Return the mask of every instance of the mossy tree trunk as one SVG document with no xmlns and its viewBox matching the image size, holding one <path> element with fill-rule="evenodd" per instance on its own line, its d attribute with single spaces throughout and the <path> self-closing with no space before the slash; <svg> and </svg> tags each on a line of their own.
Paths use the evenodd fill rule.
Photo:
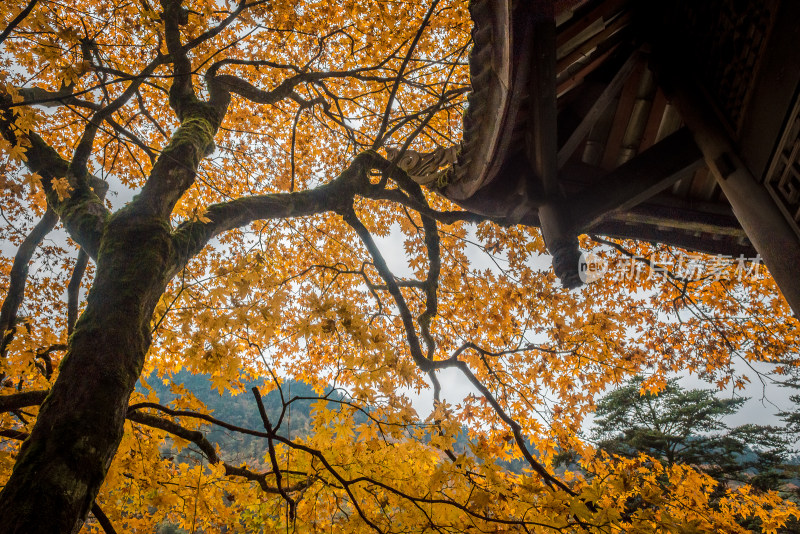
<svg viewBox="0 0 800 534">
<path fill-rule="evenodd" d="M 202 106 L 193 106 L 185 116 L 140 194 L 127 206 L 111 216 L 99 212 L 93 198 L 73 200 L 73 206 L 58 213 L 81 223 L 72 226 L 89 231 L 71 233 L 97 261 L 97 272 L 85 308 L 74 329 L 58 377 L 41 407 L 32 433 L 23 444 L 10 479 L 0 493 L 0 534 L 79 532 L 104 479 L 122 437 L 129 398 L 140 374 L 151 342 L 151 318 L 158 301 L 172 277 L 216 235 L 258 219 L 288 218 L 346 209 L 357 195 L 368 195 L 371 187 L 367 174 L 372 168 L 392 172 L 388 162 L 373 152 L 361 153 L 339 177 L 316 189 L 293 193 L 252 196 L 210 206 L 205 221 L 188 221 L 172 230 L 169 221 L 171 211 L 183 192 L 192 185 L 199 162 L 208 151 L 219 124 Z M 79 203 L 89 206 L 81 211 Z"/>
<path fill-rule="evenodd" d="M 42 406 L 30 435 L 21 447 L 13 472 L 0 494 L 0 533 L 72 533 L 80 531 L 121 441 L 129 398 L 142 370 L 151 341 L 151 316 L 170 279 L 215 236 L 258 219 L 288 218 L 351 209 L 355 195 L 367 196 L 373 187 L 367 175 L 373 169 L 388 173 L 401 172 L 371 150 L 358 156 L 341 175 L 326 185 L 302 192 L 249 196 L 209 206 L 204 220 L 186 221 L 173 231 L 170 224 L 173 209 L 183 194 L 193 185 L 200 162 L 214 149 L 213 139 L 225 115 L 232 90 L 266 104 L 285 98 L 304 79 L 300 76 L 270 92 L 257 91 L 234 77 L 207 76 L 209 102 L 198 100 L 191 83 L 191 65 L 180 42 L 181 0 L 161 0 L 166 38 L 174 73 L 169 102 L 181 123 L 158 158 L 140 194 L 126 207 L 112 215 L 95 193 L 87 166 L 94 136 L 101 119 L 132 95 L 138 82 L 134 82 L 118 100 L 96 113 L 69 162 L 33 132 L 25 133 L 28 169 L 41 175 L 48 202 L 72 238 L 98 263 L 85 310 L 76 324 L 56 380 Z M 0 135 L 16 144 L 17 134 L 12 113 L 0 113 Z M 51 180 L 67 177 L 73 193 L 64 200 L 52 190 Z M 0 102 L 10 103 L 9 97 L 0 94 Z"/>
<path fill-rule="evenodd" d="M 209 153 L 224 113 L 189 94 L 182 97 L 178 112 L 181 124 L 156 161 L 144 188 L 130 204 L 111 215 L 93 191 L 85 167 L 88 156 L 77 164 L 79 148 L 70 164 L 35 134 L 28 134 L 28 168 L 42 175 L 49 203 L 71 235 L 97 263 L 96 276 L 88 295 L 86 308 L 77 322 L 57 378 L 45 400 L 29 437 L 22 445 L 10 479 L 0 493 L 0 533 L 64 533 L 79 532 L 104 479 L 122 437 L 129 398 L 143 368 L 145 356 L 151 344 L 151 318 L 156 305 L 177 268 L 190 258 L 176 252 L 176 239 L 169 222 L 174 205 L 193 184 L 200 161 Z M 48 185 L 52 178 L 67 176 L 73 190 L 68 199 L 59 199 Z M 0 116 L 0 134 L 14 139 L 13 118 L 7 114 Z M 90 146 L 91 137 L 84 136 L 80 144 Z"/>
<path fill-rule="evenodd" d="M 0 531 L 12 533 L 37 533 L 78 532 L 97 494 L 122 437 L 128 400 L 142 369 L 145 356 L 151 343 L 150 322 L 155 305 L 166 286 L 172 249 L 169 228 L 162 220 L 139 220 L 124 210 L 109 220 L 100 246 L 96 278 L 87 298 L 87 307 L 78 322 L 61 366 L 59 376 L 42 406 L 31 435 L 23 445 L 12 474 L 0 497 Z"/>
</svg>

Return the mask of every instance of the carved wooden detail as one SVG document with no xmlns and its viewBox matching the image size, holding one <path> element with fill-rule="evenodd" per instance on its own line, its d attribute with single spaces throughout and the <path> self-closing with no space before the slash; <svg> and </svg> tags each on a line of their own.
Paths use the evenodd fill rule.
<svg viewBox="0 0 800 534">
<path fill-rule="evenodd" d="M 771 164 L 765 176 L 765 185 L 783 212 L 795 232 L 800 236 L 800 100 L 798 100 L 792 112 Z"/>
<path fill-rule="evenodd" d="M 681 37 L 690 42 L 698 75 L 702 76 L 704 86 L 722 111 L 733 133 L 739 134 L 742 117 L 746 112 L 753 86 L 752 82 L 757 73 L 761 57 L 778 10 L 779 0 L 744 1 L 740 0 L 679 0 L 669 10 L 676 20 L 675 27 L 685 29 Z"/>
<path fill-rule="evenodd" d="M 439 188 L 445 185 L 447 173 L 452 170 L 452 165 L 456 162 L 458 151 L 458 146 L 445 148 L 441 147 L 429 153 L 422 153 L 408 149 L 396 164 L 408 173 L 411 179 L 421 185 L 433 188 Z M 387 148 L 388 159 L 394 161 L 399 153 L 399 149 Z"/>
<path fill-rule="evenodd" d="M 461 149 L 445 194 L 449 198 L 457 201 L 471 197 L 477 190 L 493 180 L 505 157 L 521 96 L 515 94 L 514 89 L 518 71 L 527 71 L 528 65 L 514 56 L 512 17 L 514 6 L 512 1 L 476 0 L 470 3 L 470 11 L 475 24 L 472 34 L 474 44 L 470 57 L 470 69 L 472 92 L 468 98 L 468 106 L 463 119 L 463 139 Z"/>
</svg>

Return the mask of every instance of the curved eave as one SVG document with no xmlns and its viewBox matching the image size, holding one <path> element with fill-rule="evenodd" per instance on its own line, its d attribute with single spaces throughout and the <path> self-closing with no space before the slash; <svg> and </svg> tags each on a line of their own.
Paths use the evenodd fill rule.
<svg viewBox="0 0 800 534">
<path fill-rule="evenodd" d="M 473 33 L 473 48 L 470 55 L 470 68 L 472 91 L 468 98 L 468 105 L 463 118 L 463 137 L 457 159 L 450 172 L 449 183 L 445 195 L 454 200 L 462 200 L 468 198 L 490 181 L 496 174 L 498 163 L 504 160 L 508 143 L 504 134 L 508 128 L 508 120 L 512 120 L 516 115 L 518 104 L 514 97 L 515 82 L 519 78 L 521 69 L 519 63 L 514 61 L 513 46 L 514 31 L 512 27 L 513 4 L 509 1 L 475 0 L 470 3 L 470 12 L 474 22 Z"/>
</svg>

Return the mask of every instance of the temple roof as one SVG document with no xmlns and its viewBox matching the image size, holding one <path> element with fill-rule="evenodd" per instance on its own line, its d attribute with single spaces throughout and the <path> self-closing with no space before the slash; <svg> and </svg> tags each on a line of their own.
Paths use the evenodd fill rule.
<svg viewBox="0 0 800 534">
<path fill-rule="evenodd" d="M 797 233 L 799 187 L 786 193 L 786 178 L 769 177 L 780 171 L 799 186 L 796 153 L 791 152 L 800 122 L 788 134 L 786 125 L 795 103 L 798 74 L 789 74 L 775 88 L 776 55 L 782 53 L 781 15 L 797 18 L 797 8 L 779 0 L 742 1 L 732 0 L 674 0 L 661 2 L 626 0 L 563 0 L 559 2 L 475 0 L 470 5 L 474 26 L 470 64 L 472 91 L 463 120 L 463 138 L 459 146 L 442 149 L 427 157 L 410 152 L 402 163 L 419 182 L 438 189 L 445 196 L 469 210 L 513 222 L 540 225 L 541 205 L 556 203 L 570 234 L 591 233 L 665 243 L 703 252 L 751 257 L 757 253 L 670 96 L 663 70 L 679 67 L 697 85 L 735 145 L 747 144 L 738 154 L 757 178 L 769 191 Z M 554 147 L 557 172 L 548 185 L 537 150 L 549 144 Z M 554 123 L 549 125 L 540 93 L 543 87 L 555 94 Z M 783 165 L 774 162 L 781 138 L 787 147 Z M 544 36 L 548 15 L 556 31 L 548 44 Z"/>
</svg>

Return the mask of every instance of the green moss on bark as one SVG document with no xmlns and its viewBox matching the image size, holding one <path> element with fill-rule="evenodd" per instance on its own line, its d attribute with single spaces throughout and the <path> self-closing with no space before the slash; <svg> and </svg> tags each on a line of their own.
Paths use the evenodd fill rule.
<svg viewBox="0 0 800 534">
<path fill-rule="evenodd" d="M 70 339 L 69 349 L 61 364 L 59 377 L 42 405 L 36 424 L 21 451 L 10 480 L 0 496 L 0 515 L 8 532 L 69 532 L 85 518 L 101 485 L 122 437 L 128 400 L 144 364 L 144 359 L 150 344 L 150 322 L 154 308 L 168 281 L 172 244 L 169 224 L 161 218 L 141 216 L 132 208 L 122 210 L 108 219 L 99 252 L 96 278 L 87 298 L 87 308 L 80 318 Z"/>
</svg>

